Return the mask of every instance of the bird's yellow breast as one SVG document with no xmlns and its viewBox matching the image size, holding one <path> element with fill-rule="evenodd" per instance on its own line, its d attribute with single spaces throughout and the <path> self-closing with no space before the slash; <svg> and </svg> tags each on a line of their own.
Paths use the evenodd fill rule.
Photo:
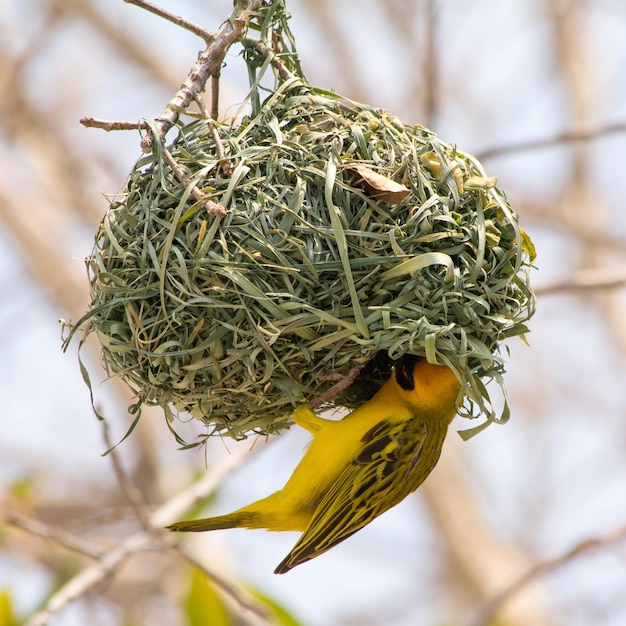
<svg viewBox="0 0 626 626">
<path fill-rule="evenodd" d="M 322 425 L 315 434 L 303 458 L 282 490 L 283 497 L 313 511 L 320 498 L 337 478 L 345 467 L 356 457 L 363 446 L 362 439 L 367 432 L 384 419 L 402 421 L 411 417 L 411 412 L 401 404 L 392 405 L 388 403 L 384 404 L 372 400 L 352 412 L 341 420 L 321 420 Z"/>
</svg>

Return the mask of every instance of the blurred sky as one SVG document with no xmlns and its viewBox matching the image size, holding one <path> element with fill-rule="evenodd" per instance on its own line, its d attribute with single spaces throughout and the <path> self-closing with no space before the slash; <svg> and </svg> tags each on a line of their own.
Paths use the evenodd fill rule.
<svg viewBox="0 0 626 626">
<path fill-rule="evenodd" d="M 553 556 L 585 538 L 605 534 L 626 523 L 626 367 L 623 346 L 599 301 L 587 294 L 541 296 L 527 347 L 512 341 L 507 377 L 513 417 L 505 427 L 494 426 L 463 445 L 466 469 L 495 533 L 538 558 Z M 543 2 L 522 0 L 504 2 L 440 0 L 438 37 L 440 109 L 430 124 L 442 138 L 469 152 L 556 134 L 577 124 L 593 125 L 626 120 L 626 4 L 597 0 L 585 25 L 580 63 L 595 60 L 588 72 L 588 101 L 583 119 L 578 119 L 554 63 L 553 39 Z M 5 486 L 27 475 L 41 480 L 41 489 L 63 494 L 97 483 L 116 488 L 100 431 L 78 368 L 75 346 L 62 355 L 58 318 L 64 317 L 33 277 L 11 237 L 0 230 L 0 378 L 5 406 L 0 444 L 0 480 Z M 325 626 L 361 614 L 360 624 L 432 624 L 457 618 L 438 587 L 441 544 L 420 496 L 409 499 L 331 552 L 279 578 L 270 573 L 294 543 L 297 535 L 235 530 L 191 539 L 198 550 L 232 559 L 233 572 L 280 599 L 310 626 Z M 138 153 L 138 134 L 83 129 L 77 121 L 82 116 L 132 120 L 158 114 L 172 95 L 130 65 L 84 24 L 69 24 L 31 65 L 29 81 L 43 107 L 63 112 L 55 121 L 72 135 L 85 159 L 98 158 L 88 195 L 117 192 Z M 408 124 L 421 122 L 413 75 L 421 70 L 421 59 L 407 54 L 384 16 L 383 2 L 338 2 L 333 16 L 343 40 L 333 42 L 303 0 L 288 2 L 305 72 L 313 83 L 390 110 Z M 488 174 L 497 176 L 540 252 L 533 281 L 537 286 L 588 264 L 579 238 L 549 215 L 525 211 L 526 200 L 561 203 L 573 156 L 570 147 L 561 146 L 484 160 Z M 601 624 L 616 626 L 626 623 L 626 562 L 623 549 L 593 553 L 544 580 L 551 594 L 550 607 L 570 625 L 585 625 L 591 611 L 608 607 Z M 618 134 L 588 142 L 591 188 L 587 217 L 590 230 L 626 240 L 626 178 L 621 171 L 626 135 Z M 194 36 L 118 0 L 94 2 L 115 26 L 143 42 L 177 80 L 182 80 L 201 47 Z M 299 457 L 307 435 L 294 429 L 275 441 L 229 479 L 212 511 L 217 513 L 241 506 L 281 486 Z M 190 463 L 202 467 L 204 451 L 179 452 L 159 414 L 152 414 L 165 488 L 173 492 L 187 484 Z M 8 45 L 20 50 L 39 28 L 38 9 L 45 1 L 9 2 L 0 3 Z M 29 583 L 15 576 L 16 565 L 0 556 L 0 587 L 13 587 L 23 611 L 33 608 L 38 580 L 46 581 L 36 566 L 26 570 Z M 214 29 L 230 10 L 230 1 L 161 3 Z M 222 109 L 235 104 L 246 94 L 242 61 L 231 54 L 222 75 Z M 94 233 L 69 225 L 67 255 L 76 259 L 76 273 L 84 275 L 82 260 L 90 251 Z M 120 439 L 129 423 L 122 407 L 99 385 L 95 391 Z M 28 189 L 28 153 L 17 152 L 14 163 L 0 163 L 0 167 Z M 223 442 L 213 441 L 206 454 L 212 460 L 227 454 Z M 73 608 L 54 623 L 69 626 L 83 619 Z M 596 259 L 607 264 L 624 263 L 624 257 L 609 251 Z M 423 27 L 417 16 L 404 26 L 418 38 Z M 180 428 L 191 438 L 201 430 L 188 423 Z M 123 446 L 128 464 L 133 464 L 132 446 Z"/>
</svg>

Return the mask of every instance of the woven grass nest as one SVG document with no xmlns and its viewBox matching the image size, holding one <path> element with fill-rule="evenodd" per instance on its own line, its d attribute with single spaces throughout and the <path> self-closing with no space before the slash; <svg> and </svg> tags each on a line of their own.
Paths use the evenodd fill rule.
<svg viewBox="0 0 626 626">
<path fill-rule="evenodd" d="M 532 245 L 493 179 L 486 176 L 478 162 L 420 126 L 407 126 L 387 112 L 314 88 L 297 78 L 282 82 L 256 110 L 241 121 L 221 124 L 200 118 L 180 127 L 168 150 L 189 181 L 181 183 L 158 149 L 135 164 L 124 195 L 113 200 L 98 230 L 92 255 L 87 259 L 92 299 L 90 311 L 79 324 L 101 341 L 103 362 L 110 374 L 124 378 L 142 403 L 164 406 L 169 416 L 184 410 L 207 424 L 209 433 L 241 438 L 253 433 L 275 433 L 290 425 L 293 408 L 319 396 L 356 365 L 364 366 L 352 385 L 325 404 L 329 407 L 353 407 L 370 397 L 388 376 L 392 361 L 407 351 L 452 366 L 466 383 L 465 416 L 487 415 L 487 422 L 496 420 L 484 382 L 494 379 L 502 386 L 503 363 L 499 349 L 502 339 L 526 332 L 525 322 L 535 309 L 526 274 L 533 257 Z M 193 199 L 192 184 L 204 194 L 204 201 Z M 217 150 L 215 132 L 223 145 Z"/>
</svg>

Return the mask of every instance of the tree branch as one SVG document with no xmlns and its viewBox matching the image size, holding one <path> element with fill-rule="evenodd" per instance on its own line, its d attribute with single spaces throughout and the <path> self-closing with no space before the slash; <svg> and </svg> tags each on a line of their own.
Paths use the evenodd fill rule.
<svg viewBox="0 0 626 626">
<path fill-rule="evenodd" d="M 225 207 L 221 204 L 215 203 L 194 184 L 191 186 L 191 196 L 198 202 L 206 205 L 210 214 L 217 217 L 224 217 L 227 213 Z M 191 182 L 181 167 L 180 167 L 167 148 L 163 148 L 162 152 L 164 161 L 168 164 L 174 174 L 182 185 L 189 186 Z M 221 144 L 216 144 L 218 147 L 218 156 L 219 154 L 219 147 Z"/>
<path fill-rule="evenodd" d="M 204 574 L 217 587 L 232 599 L 242 608 L 252 612 L 262 619 L 266 620 L 270 617 L 267 612 L 257 605 L 250 602 L 246 596 L 242 593 L 232 584 L 205 566 L 184 544 L 177 542 L 173 536 L 169 535 L 165 535 L 161 538 L 169 547 L 178 553 L 181 557 Z"/>
<path fill-rule="evenodd" d="M 258 607 L 250 603 L 246 597 L 231 584 L 203 564 L 185 547 L 168 534 L 161 533 L 161 541 L 179 554 L 192 565 L 197 568 L 221 590 L 241 607 L 251 611 L 264 618 L 268 616 Z M 109 434 L 107 421 L 102 421 L 103 434 L 114 469 L 119 486 L 133 506 L 137 516 L 146 530 L 150 530 L 150 521 L 145 500 L 122 466 L 117 450 L 113 447 Z"/>
<path fill-rule="evenodd" d="M 270 60 L 271 65 L 277 70 L 279 77 L 285 81 L 295 79 L 296 75 L 291 72 L 280 59 L 268 47 L 265 43 L 251 38 L 245 38 L 244 43 L 246 46 L 255 50 L 263 57 Z"/>
<path fill-rule="evenodd" d="M 471 626 L 487 626 L 492 623 L 491 618 L 498 609 L 510 598 L 535 579 L 558 568 L 572 560 L 592 550 L 609 547 L 616 543 L 626 539 L 626 525 L 604 537 L 587 539 L 580 542 L 564 553 L 556 557 L 539 562 L 534 565 L 511 583 L 503 590 L 491 599 L 482 609 L 476 619 L 471 622 Z"/>
<path fill-rule="evenodd" d="M 172 13 L 163 8 L 153 4 L 147 0 L 124 0 L 125 3 L 131 4 L 150 12 L 166 20 L 191 32 L 204 40 L 208 46 L 215 38 L 215 34 L 181 16 Z"/>
<path fill-rule="evenodd" d="M 198 59 L 178 91 L 154 121 L 158 140 L 162 141 L 169 130 L 177 121 L 181 112 L 186 110 L 191 102 L 198 99 L 200 94 L 205 90 L 207 81 L 212 78 L 213 99 L 210 114 L 217 118 L 218 79 L 225 55 L 232 44 L 244 38 L 248 14 L 257 11 L 261 6 L 264 0 L 237 0 L 234 11 L 216 33 L 212 33 L 188 20 L 153 4 L 148 0 L 123 0 L 128 3 L 140 7 L 192 32 L 206 41 L 207 49 L 199 54 Z M 115 121 L 101 120 L 86 115 L 79 122 L 86 127 L 100 128 L 107 131 L 116 130 L 144 130 L 150 128 L 145 122 Z M 155 138 L 151 133 L 142 138 L 141 147 L 144 152 L 151 152 Z"/>
<path fill-rule="evenodd" d="M 313 409 L 320 406 L 334 397 L 341 392 L 349 387 L 354 381 L 360 372 L 363 366 L 361 365 L 356 365 L 349 370 L 347 374 L 338 376 L 338 382 L 322 394 L 309 402 L 309 407 Z M 332 375 L 332 379 L 336 379 L 335 375 Z M 330 379 L 331 377 L 326 378 Z"/>
<path fill-rule="evenodd" d="M 155 121 L 158 140 L 162 141 L 168 131 L 177 121 L 180 113 L 205 89 L 206 84 L 210 77 L 219 75 L 223 60 L 230 46 L 244 37 L 247 21 L 244 15 L 259 8 L 263 0 L 239 0 L 235 9 L 228 20 L 222 25 L 205 51 L 200 53 L 197 61 L 190 71 L 178 92 Z M 141 144 L 142 150 L 149 153 L 153 147 L 154 138 L 151 134 L 145 136 Z"/>
<path fill-rule="evenodd" d="M 473 599 L 474 606 L 482 606 L 501 589 L 501 581 L 514 579 L 529 568 L 532 562 L 526 553 L 494 533 L 483 510 L 478 502 L 470 480 L 471 473 L 462 461 L 464 451 L 458 438 L 448 438 L 445 450 L 434 471 L 419 489 L 427 503 L 429 512 L 445 546 L 446 558 L 457 582 Z M 498 607 L 490 626 L 497 624 L 509 626 L 547 626 L 552 623 L 546 616 L 545 594 L 541 588 L 531 587 L 509 604 Z"/>
<path fill-rule="evenodd" d="M 607 135 L 626 131 L 626 122 L 616 122 L 600 126 L 567 130 L 561 133 L 549 137 L 492 147 L 476 153 L 476 157 L 480 160 L 484 160 L 498 156 L 512 154 L 523 151 L 546 148 L 572 142 L 585 141 Z"/>
<path fill-rule="evenodd" d="M 107 420 L 101 420 L 100 422 L 106 446 L 109 451 L 108 456 L 112 463 L 116 478 L 121 490 L 124 494 L 131 504 L 137 517 L 144 528 L 149 529 L 149 518 L 145 501 L 141 493 L 129 477 L 122 465 L 117 450 L 110 439 L 109 426 Z"/>
<path fill-rule="evenodd" d="M 14 526 L 34 535 L 51 540 L 65 548 L 94 560 L 100 559 L 103 553 L 88 543 L 56 527 L 50 526 L 44 523 L 16 514 L 8 514 L 3 521 L 5 524 Z"/>
<path fill-rule="evenodd" d="M 131 556 L 147 547 L 153 539 L 161 534 L 165 525 L 182 516 L 188 510 L 213 493 L 231 471 L 237 468 L 248 455 L 248 450 L 242 447 L 238 452 L 234 453 L 221 464 L 208 473 L 199 481 L 166 502 L 148 517 L 148 527 L 132 535 L 98 557 L 97 562 L 81 571 L 51 596 L 43 609 L 30 618 L 25 626 L 45 626 L 70 603 L 82 597 L 100 582 L 113 573 Z M 228 585 L 221 589 L 233 597 L 232 587 Z M 212 578 L 216 584 L 222 579 Z"/>
<path fill-rule="evenodd" d="M 131 122 L 133 121 L 110 120 L 104 120 L 95 118 L 88 116 L 84 116 L 79 121 L 80 124 L 88 128 L 98 128 L 107 131 L 107 132 L 121 130 L 148 130 L 149 126 L 145 121 Z"/>
<path fill-rule="evenodd" d="M 626 285 L 626 266 L 615 266 L 617 267 L 593 268 L 580 270 L 569 278 L 558 280 L 548 281 L 535 287 L 534 290 L 537 295 L 548 295 L 565 292 L 586 290 L 593 289 L 603 289 L 621 287 Z"/>
</svg>

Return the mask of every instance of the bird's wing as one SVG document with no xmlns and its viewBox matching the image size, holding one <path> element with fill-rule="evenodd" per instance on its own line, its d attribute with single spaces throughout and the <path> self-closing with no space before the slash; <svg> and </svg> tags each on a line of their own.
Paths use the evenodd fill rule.
<svg viewBox="0 0 626 626">
<path fill-rule="evenodd" d="M 378 516 L 399 502 L 420 485 L 434 465 L 430 466 L 423 477 L 415 475 L 424 451 L 428 447 L 428 425 L 422 420 L 414 418 L 406 421 L 396 422 L 389 420 L 381 421 L 363 436 L 361 449 L 357 455 L 343 471 L 318 505 L 307 528 L 292 550 L 276 569 L 274 573 L 282 573 L 325 552 L 362 528 Z"/>
</svg>

